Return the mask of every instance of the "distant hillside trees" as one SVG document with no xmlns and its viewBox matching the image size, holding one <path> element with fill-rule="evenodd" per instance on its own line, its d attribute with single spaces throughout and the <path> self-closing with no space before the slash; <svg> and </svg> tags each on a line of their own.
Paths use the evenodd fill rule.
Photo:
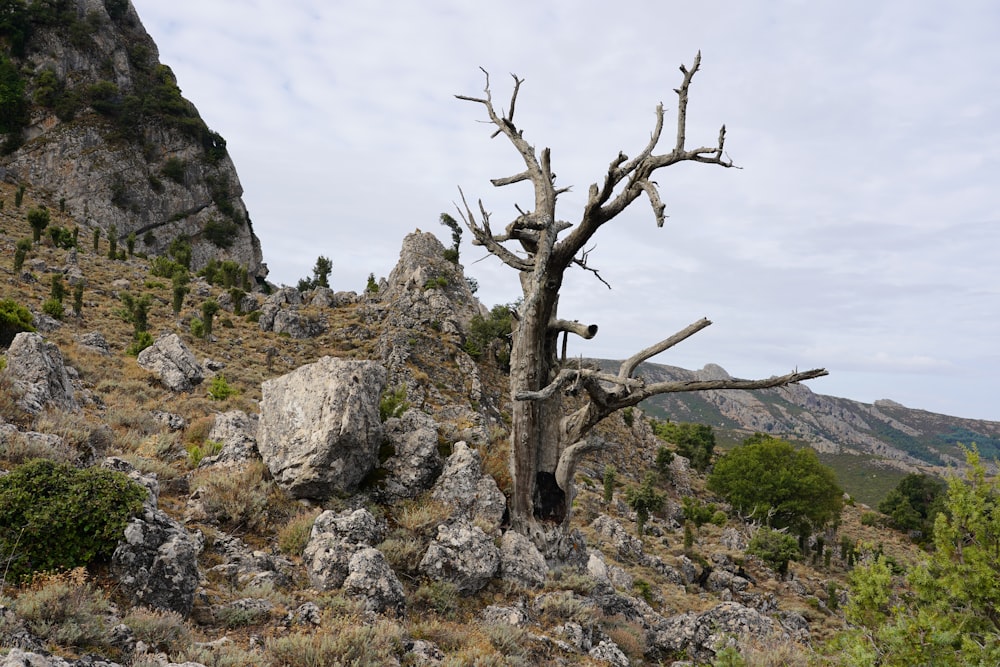
<svg viewBox="0 0 1000 667">
<path fill-rule="evenodd" d="M 758 433 L 717 460 L 708 479 L 708 488 L 723 497 L 744 516 L 755 518 L 773 528 L 789 528 L 801 537 L 807 535 L 839 517 L 843 502 L 843 492 L 837 483 L 833 470 L 820 462 L 815 451 L 810 448 L 797 449 L 789 442 L 770 436 Z"/>
<path fill-rule="evenodd" d="M 920 473 L 911 473 L 902 479 L 897 486 L 888 493 L 878 506 L 878 510 L 888 516 L 892 526 L 902 531 L 918 532 L 921 539 L 930 537 L 937 514 L 943 509 L 946 490 L 945 482 L 931 475 Z"/>
<path fill-rule="evenodd" d="M 317 258 L 316 263 L 312 270 L 313 274 L 312 278 L 303 278 L 298 281 L 297 288 L 300 292 L 308 291 L 317 287 L 322 287 L 329 288 L 329 277 L 332 270 L 332 261 L 328 258 L 322 255 Z"/>
<path fill-rule="evenodd" d="M 663 422 L 654 419 L 650 422 L 653 433 L 666 442 L 674 444 L 676 448 L 676 453 L 688 459 L 692 467 L 701 472 L 707 470 L 713 454 L 716 443 L 714 432 L 711 426 L 693 423 L 676 423 L 668 421 Z"/>
</svg>

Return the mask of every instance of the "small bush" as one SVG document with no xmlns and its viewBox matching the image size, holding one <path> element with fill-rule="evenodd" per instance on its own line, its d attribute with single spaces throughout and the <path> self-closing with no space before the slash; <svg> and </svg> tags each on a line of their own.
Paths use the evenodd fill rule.
<svg viewBox="0 0 1000 667">
<path fill-rule="evenodd" d="M 239 389 L 230 385 L 223 374 L 219 374 L 213 377 L 208 390 L 208 395 L 212 400 L 219 401 L 223 401 L 232 396 L 239 394 Z"/>
<path fill-rule="evenodd" d="M 201 490 L 201 499 L 208 519 L 219 524 L 228 530 L 264 530 L 268 522 L 269 497 L 272 485 L 264 480 L 264 465 L 256 461 L 238 472 L 208 470 L 197 477 L 193 485 Z"/>
<path fill-rule="evenodd" d="M 50 221 L 50 215 L 48 210 L 44 207 L 30 209 L 26 217 L 32 229 L 32 239 L 34 243 L 38 243 L 41 237 L 42 232 L 48 225 Z"/>
<path fill-rule="evenodd" d="M 266 645 L 266 651 L 270 658 L 270 667 L 300 667 L 304 665 L 319 667 L 338 667 L 342 665 L 354 667 L 381 667 L 388 664 L 398 664 L 404 652 L 404 633 L 401 627 L 389 621 L 379 620 L 371 624 L 363 624 L 350 619 L 345 619 L 335 627 L 309 633 L 296 633 L 269 640 Z"/>
<path fill-rule="evenodd" d="M 406 400 L 406 386 L 400 386 L 395 389 L 384 391 L 380 399 L 379 410 L 381 422 L 385 422 L 388 418 L 399 417 L 409 409 L 410 405 Z"/>
<path fill-rule="evenodd" d="M 286 555 L 295 556 L 301 556 L 309 540 L 312 527 L 318 514 L 314 512 L 308 512 L 299 514 L 290 519 L 278 533 L 277 542 L 279 550 Z"/>
<path fill-rule="evenodd" d="M 42 305 L 42 311 L 46 314 L 58 320 L 62 320 L 64 313 L 64 308 L 61 301 L 53 298 L 49 298 L 44 301 Z"/>
<path fill-rule="evenodd" d="M 76 243 L 73 232 L 66 228 L 59 226 L 50 226 L 48 230 L 49 237 L 55 247 L 59 248 L 68 249 L 75 247 Z"/>
<path fill-rule="evenodd" d="M 46 642 L 59 646 L 84 648 L 102 644 L 106 636 L 105 618 L 110 608 L 107 598 L 89 583 L 85 570 L 81 567 L 68 572 L 39 575 L 34 578 L 29 589 L 21 593 L 13 603 L 14 610 L 25 622 L 31 634 Z"/>
<path fill-rule="evenodd" d="M 214 219 L 207 222 L 203 230 L 204 237 L 217 247 L 227 249 L 231 247 L 239 233 L 239 227 L 236 223 L 229 220 L 224 220 L 220 221 Z"/>
<path fill-rule="evenodd" d="M 7 560 L 10 575 L 16 580 L 32 572 L 73 568 L 109 558 L 122 535 L 129 519 L 139 512 L 147 495 L 146 489 L 117 472 L 101 468 L 76 469 L 69 465 L 38 459 L 22 465 L 0 479 L 0 532 L 0 552 Z"/>
<path fill-rule="evenodd" d="M 179 185 L 184 185 L 185 165 L 184 161 L 176 157 L 172 157 L 167 159 L 161 170 L 162 175 Z"/>
<path fill-rule="evenodd" d="M 412 596 L 412 603 L 415 609 L 420 609 L 434 612 L 438 615 L 447 619 L 454 618 L 458 611 L 459 597 L 458 589 L 454 584 L 444 581 L 430 581 L 419 586 Z"/>
<path fill-rule="evenodd" d="M 192 641 L 192 632 L 185 622 L 183 617 L 178 613 L 170 611 L 138 607 L 130 610 L 121 621 L 130 628 L 138 641 L 142 641 L 154 651 L 170 654 L 175 654 L 189 646 Z"/>
<path fill-rule="evenodd" d="M 143 350 L 153 345 L 154 340 L 151 334 L 147 331 L 142 331 L 136 333 L 132 342 L 125 350 L 129 356 L 137 357 Z"/>
<path fill-rule="evenodd" d="M 207 440 L 202 444 L 192 444 L 187 447 L 188 459 L 188 463 L 191 468 L 197 468 L 201 462 L 205 457 L 214 456 L 220 453 L 223 446 L 222 442 L 211 440 Z"/>
<path fill-rule="evenodd" d="M 27 308 L 10 299 L 2 299 L 0 303 L 0 346 L 8 347 L 17 333 L 26 331 L 31 332 L 36 331 L 32 325 L 33 316 Z"/>
<path fill-rule="evenodd" d="M 747 555 L 754 555 L 760 558 L 780 575 L 784 576 L 787 572 L 789 561 L 799 559 L 800 553 L 798 542 L 793 536 L 762 526 L 754 535 L 750 542 L 746 551 Z"/>
</svg>

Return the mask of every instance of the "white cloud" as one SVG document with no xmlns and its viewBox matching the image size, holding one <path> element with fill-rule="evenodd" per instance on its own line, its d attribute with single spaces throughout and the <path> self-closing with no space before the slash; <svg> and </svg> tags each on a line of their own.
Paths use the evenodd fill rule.
<svg viewBox="0 0 1000 667">
<path fill-rule="evenodd" d="M 472 202 L 482 197 L 499 227 L 528 193 L 524 188 L 493 189 L 487 179 L 520 171 L 518 156 L 500 139 L 490 140 L 482 109 L 452 96 L 483 92 L 481 65 L 491 72 L 495 101 L 507 106 L 512 71 L 525 78 L 515 118 L 536 147 L 551 146 L 560 184 L 574 186 L 563 199 L 562 216 L 572 221 L 593 183 L 620 149 L 633 155 L 647 142 L 657 101 L 674 110 L 679 65 L 704 52 L 689 109 L 689 143 L 711 143 L 726 122 L 729 152 L 743 171 L 684 164 L 657 175 L 670 219 L 658 230 L 644 201 L 598 236 L 591 261 L 616 288 L 610 292 L 585 273 L 569 278 L 561 305 L 564 315 L 600 323 L 602 333 L 579 352 L 621 358 L 707 314 L 717 323 L 659 360 L 694 367 L 716 361 L 738 376 L 769 375 L 795 366 L 826 365 L 833 374 L 813 384 L 815 391 L 864 400 L 885 398 L 954 414 L 1000 419 L 995 402 L 1000 318 L 996 277 L 1000 229 L 995 180 L 1000 161 L 1000 90 L 994 84 L 1000 65 L 1000 5 L 984 0 L 950 6 L 905 2 L 668 3 L 633 0 L 609 9 L 594 0 L 535 3 L 513 0 L 501 11 L 464 2 L 436 0 L 421 3 L 211 0 L 133 0 L 167 63 L 209 124 L 226 136 L 273 279 L 290 284 L 308 273 L 318 253 L 333 258 L 336 286 L 361 290 L 369 272 L 386 276 L 396 260 L 402 236 L 418 227 L 447 236 L 436 220 L 465 191 Z M 516 277 L 468 245 L 461 256 L 487 305 L 516 298 Z M 674 132 L 668 122 L 663 144 L 669 148 Z"/>
</svg>

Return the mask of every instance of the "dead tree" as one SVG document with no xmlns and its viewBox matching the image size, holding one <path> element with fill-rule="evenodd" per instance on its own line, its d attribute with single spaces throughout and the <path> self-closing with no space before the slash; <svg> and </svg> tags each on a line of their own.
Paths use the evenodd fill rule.
<svg viewBox="0 0 1000 667">
<path fill-rule="evenodd" d="M 549 543 L 569 525 L 575 467 L 584 455 L 601 445 L 587 434 L 606 416 L 655 395 L 672 392 L 780 387 L 828 374 L 823 368 L 759 380 L 724 380 L 651 383 L 635 376 L 637 366 L 680 342 L 711 324 L 704 318 L 625 360 L 616 374 L 560 363 L 558 337 L 570 333 L 589 339 L 595 337 L 598 327 L 558 318 L 557 307 L 564 274 L 571 266 L 591 271 L 585 247 L 596 232 L 644 194 L 649 199 L 657 226 L 662 226 L 666 217 L 658 186 L 651 178 L 656 170 L 681 162 L 699 162 L 728 168 L 734 165 L 724 152 L 725 126 L 720 129 L 716 146 L 692 148 L 686 146 L 686 115 L 690 83 L 700 65 L 700 52 L 691 67 L 681 66 L 683 81 L 677 90 L 676 139 L 668 152 L 656 153 L 664 127 L 663 104 L 657 105 L 655 126 L 649 142 L 634 159 L 620 152 L 610 163 L 601 181 L 590 186 L 588 200 L 576 225 L 556 218 L 557 197 L 570 189 L 556 186 L 548 147 L 539 156 L 514 122 L 514 113 L 521 81 L 516 75 L 508 110 L 498 113 L 492 99 L 489 75 L 486 71 L 485 97 L 455 96 L 484 106 L 494 130 L 492 137 L 503 134 L 521 156 L 525 169 L 518 174 L 490 181 L 496 187 L 529 181 L 534 190 L 534 206 L 528 211 L 517 206 L 517 216 L 500 234 L 491 229 L 490 216 L 481 200 L 475 213 L 462 193 L 461 213 L 474 242 L 518 272 L 524 297 L 516 317 L 510 360 L 510 385 L 513 404 L 510 467 L 514 487 L 509 502 L 512 527 L 542 543 Z M 563 394 L 571 391 L 585 397 L 582 407 L 566 408 Z"/>
</svg>

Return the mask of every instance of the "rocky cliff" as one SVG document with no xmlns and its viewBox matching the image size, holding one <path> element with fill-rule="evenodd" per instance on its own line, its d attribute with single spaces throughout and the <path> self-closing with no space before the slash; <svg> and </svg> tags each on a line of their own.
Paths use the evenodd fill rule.
<svg viewBox="0 0 1000 667">
<path fill-rule="evenodd" d="M 242 198 L 242 188 L 222 137 L 209 129 L 192 104 L 183 98 L 170 68 L 159 62 L 157 49 L 129 0 L 66 0 L 43 3 L 6 3 L 0 67 L 5 109 L 0 118 L 4 154 L 0 158 L 0 179 L 34 191 L 36 198 L 69 214 L 87 238 L 97 228 L 105 238 L 111 229 L 122 241 L 134 233 L 136 252 L 165 254 L 173 240 L 186 237 L 192 245 L 192 269 L 200 269 L 211 259 L 236 261 L 259 279 L 266 275 L 261 249 Z"/>
</svg>

